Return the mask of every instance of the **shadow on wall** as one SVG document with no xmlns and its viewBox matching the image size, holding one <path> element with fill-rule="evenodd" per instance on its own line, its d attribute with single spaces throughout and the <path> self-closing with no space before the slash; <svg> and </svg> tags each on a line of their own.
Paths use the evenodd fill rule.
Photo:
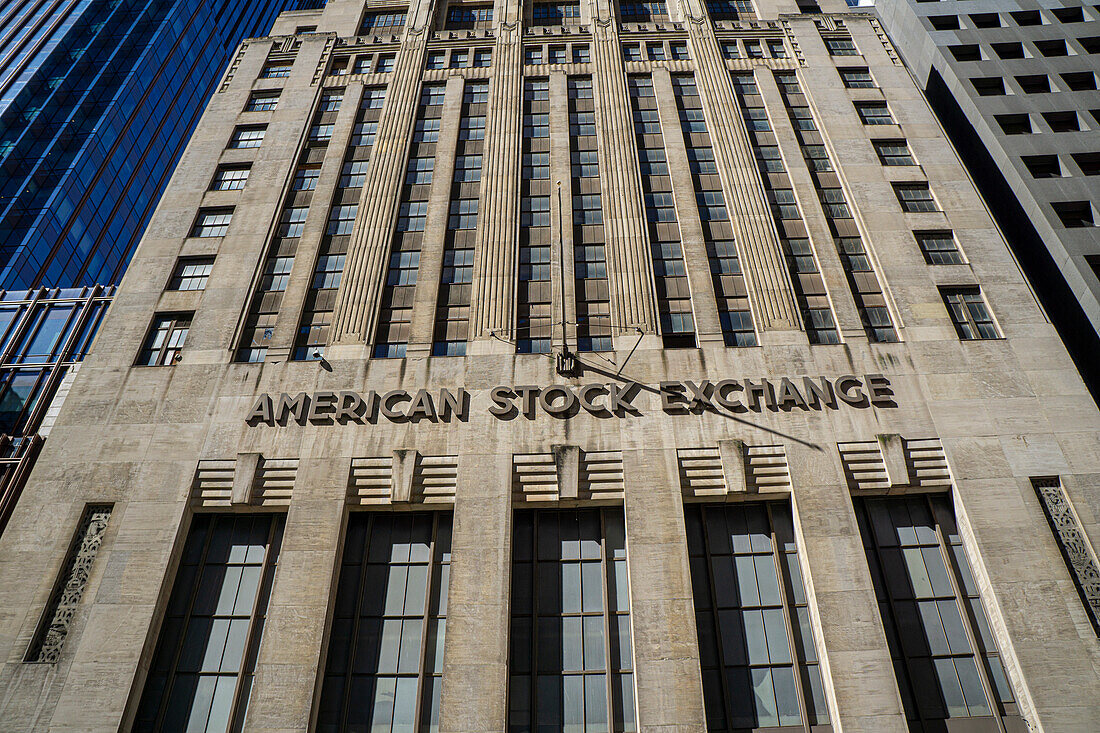
<svg viewBox="0 0 1100 733">
<path fill-rule="evenodd" d="M 1100 339 L 1024 209 L 978 135 L 934 66 L 930 71 L 925 91 L 933 110 L 954 142 L 955 148 L 968 170 L 1049 317 L 1058 332 L 1095 402 L 1100 406 Z"/>
</svg>

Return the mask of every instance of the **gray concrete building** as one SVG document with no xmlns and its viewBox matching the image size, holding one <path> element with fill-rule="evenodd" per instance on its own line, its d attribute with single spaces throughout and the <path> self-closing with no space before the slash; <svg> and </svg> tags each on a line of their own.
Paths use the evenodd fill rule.
<svg viewBox="0 0 1100 733">
<path fill-rule="evenodd" d="M 983 195 L 1096 400 L 1100 401 L 1100 235 L 1100 105 L 1097 78 L 1100 68 L 1100 9 L 1094 5 L 1042 0 L 977 1 L 877 0 L 876 9 L 887 32 L 916 78 Z"/>
<path fill-rule="evenodd" d="M 876 18 L 837 1 L 484 3 L 333 0 L 322 11 L 283 13 L 269 36 L 242 44 L 190 142 L 0 540 L 0 726 L 11 731 L 450 731 L 1089 731 L 1100 718 L 1097 559 L 1100 525 L 1100 415 L 937 120 Z"/>
</svg>

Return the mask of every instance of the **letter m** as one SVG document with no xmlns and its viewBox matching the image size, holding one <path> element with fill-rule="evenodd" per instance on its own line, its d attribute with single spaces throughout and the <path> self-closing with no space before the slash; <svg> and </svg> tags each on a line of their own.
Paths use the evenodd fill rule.
<svg viewBox="0 0 1100 733">
<path fill-rule="evenodd" d="M 309 402 L 309 398 L 306 392 L 300 392 L 293 399 L 286 393 L 281 393 L 276 407 L 274 416 L 276 423 L 283 424 L 286 420 L 288 414 L 292 416 L 295 421 L 301 423 L 304 419 L 306 415 Z"/>
</svg>

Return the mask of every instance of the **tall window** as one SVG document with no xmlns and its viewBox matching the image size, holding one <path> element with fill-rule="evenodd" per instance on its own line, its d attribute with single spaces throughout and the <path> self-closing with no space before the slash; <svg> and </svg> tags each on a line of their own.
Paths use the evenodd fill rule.
<svg viewBox="0 0 1100 733">
<path fill-rule="evenodd" d="M 442 512 L 392 513 L 358 512 L 349 517 L 322 686 L 317 725 L 317 733 L 334 733 L 338 731 L 404 732 L 435 731 L 438 726 L 450 556 L 451 514 Z"/>
<path fill-rule="evenodd" d="M 602 208 L 602 186 L 599 174 L 593 85 L 591 77 L 569 77 L 567 84 L 569 101 L 571 162 L 575 291 L 577 319 L 577 346 L 579 351 L 604 351 L 613 349 L 610 309 L 610 292 L 608 283 Z"/>
<path fill-rule="evenodd" d="M 133 729 L 134 733 L 173 730 L 221 733 L 240 729 L 248 703 L 255 664 L 282 535 L 283 517 L 274 514 L 198 515 L 194 517 L 171 594 Z"/>
<path fill-rule="evenodd" d="M 990 339 L 1000 338 L 991 313 L 983 299 L 979 286 L 944 288 L 941 291 L 953 323 L 961 339 L 967 340 Z"/>
<path fill-rule="evenodd" d="M 912 730 L 1004 731 L 1003 721 L 1009 721 L 1009 730 L 1025 730 L 1009 684 L 955 522 L 949 497 L 924 495 L 861 500 L 855 506 L 906 714 Z M 965 728 L 950 726 L 955 719 L 967 719 Z"/>
<path fill-rule="evenodd" d="M 829 720 L 798 559 L 790 510 L 785 503 L 775 502 L 764 504 L 689 506 L 686 513 L 689 551 L 708 731 L 724 731 L 775 728 L 810 731 L 810 726 L 827 724 Z"/>
<path fill-rule="evenodd" d="M 174 364 L 183 348 L 191 323 L 193 313 L 188 313 L 156 316 L 150 329 L 136 363 L 139 366 L 161 366 Z"/>
<path fill-rule="evenodd" d="M 515 513 L 513 553 L 509 731 L 609 731 L 613 733 L 636 731 L 624 522 L 621 508 L 573 510 L 522 510 Z"/>
<path fill-rule="evenodd" d="M 753 74 L 749 72 L 733 74 L 734 87 L 765 188 L 806 330 L 809 343 L 832 344 L 839 343 L 839 336 L 823 280 L 818 267 L 813 247 L 802 219 L 795 194 L 774 136 Z"/>
</svg>

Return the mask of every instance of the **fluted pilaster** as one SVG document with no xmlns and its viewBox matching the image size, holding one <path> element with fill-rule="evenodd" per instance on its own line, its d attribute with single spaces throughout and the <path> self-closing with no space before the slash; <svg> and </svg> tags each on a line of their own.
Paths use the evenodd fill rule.
<svg viewBox="0 0 1100 733">
<path fill-rule="evenodd" d="M 516 258 L 519 214 L 519 176 L 522 111 L 522 24 L 518 13 L 498 3 L 493 15 L 502 19 L 496 26 L 496 42 L 493 54 L 494 75 L 490 84 L 479 208 L 479 222 L 475 249 L 470 312 L 470 341 L 489 339 L 493 333 L 511 334 L 515 321 Z"/>
<path fill-rule="evenodd" d="M 719 173 L 745 276 L 749 299 L 760 331 L 786 331 L 802 329 L 795 293 L 785 264 L 779 237 L 747 131 L 741 116 L 731 78 L 712 28 L 698 0 L 680 3 L 692 56 L 695 61 L 698 86 L 704 106 Z"/>
<path fill-rule="evenodd" d="M 592 21 L 592 57 L 595 65 L 594 84 L 597 101 L 596 113 L 605 223 L 608 237 L 606 251 L 611 292 L 611 315 L 613 328 L 638 327 L 647 333 L 657 333 L 657 320 L 651 258 L 633 122 L 617 25 L 613 10 L 605 3 L 596 3 Z"/>
<path fill-rule="evenodd" d="M 371 158 L 370 172 L 359 201 L 358 215 L 348 252 L 333 319 L 331 344 L 369 343 L 373 335 L 388 254 L 390 249 L 399 194 L 407 163 L 409 141 L 417 109 L 428 26 L 427 9 L 421 7 L 410 13 L 411 23 L 405 34 L 396 61 L 392 79 L 387 87 L 383 113 L 380 119 Z"/>
</svg>

